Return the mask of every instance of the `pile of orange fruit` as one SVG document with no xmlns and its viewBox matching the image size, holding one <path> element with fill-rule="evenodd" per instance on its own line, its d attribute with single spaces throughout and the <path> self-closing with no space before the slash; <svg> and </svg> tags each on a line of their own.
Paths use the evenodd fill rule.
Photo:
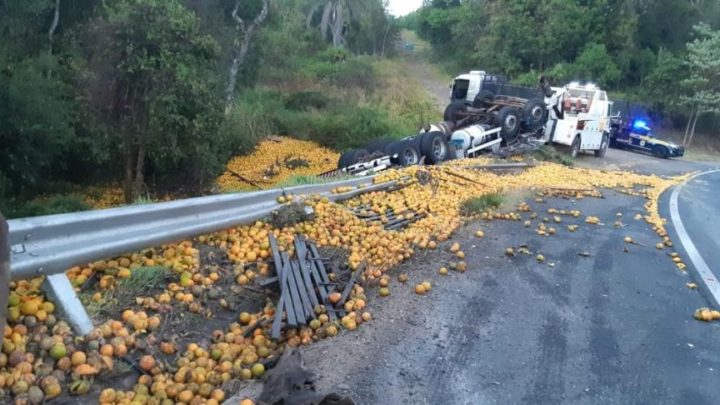
<svg viewBox="0 0 720 405">
<path fill-rule="evenodd" d="M 180 305 L 189 311 L 203 313 L 203 298 L 220 279 L 218 271 L 201 267 L 199 251 L 192 241 L 183 241 L 69 269 L 68 275 L 78 290 L 95 277 L 93 300 L 101 302 L 138 268 L 160 266 L 169 269 L 170 281 L 151 297 L 137 297 L 137 308 L 117 308 L 117 317 L 100 325 L 86 338 L 75 336 L 67 325 L 56 318 L 54 304 L 46 300 L 40 290 L 41 279 L 14 282 L 0 357 L 0 396 L 33 403 L 54 398 L 64 393 L 79 395 L 88 392 L 95 376 L 112 371 L 118 358 L 130 354 L 139 359 L 137 365 L 145 371 L 131 391 L 122 391 L 111 388 L 103 390 L 98 401 L 107 404 L 152 403 L 221 403 L 227 394 L 220 388 L 227 380 L 256 378 L 263 375 L 266 361 L 281 354 L 284 348 L 310 344 L 316 340 L 335 336 L 343 330 L 352 330 L 372 319 L 364 289 L 355 285 L 344 307 L 347 315 L 332 321 L 325 307 L 314 308 L 318 318 L 304 328 L 286 330 L 277 342 L 270 338 L 269 324 L 276 310 L 270 303 L 259 313 L 242 313 L 227 329 L 212 331 L 209 344 L 190 343 L 182 347 L 170 341 L 156 341 L 160 352 L 167 355 L 177 354 L 177 360 L 166 362 L 138 349 L 139 342 L 152 341 L 164 317 L 158 310 L 163 304 Z M 363 278 L 383 289 L 383 296 L 390 294 L 388 270 L 410 257 L 419 249 L 437 249 L 464 221 L 459 212 L 464 200 L 490 193 L 503 193 L 530 187 L 538 191 L 556 187 L 566 190 L 630 189 L 646 199 L 646 220 L 654 226 L 664 245 L 668 245 L 669 239 L 657 210 L 657 199 L 662 191 L 682 180 L 620 172 L 603 172 L 542 163 L 518 174 L 502 175 L 467 167 L 472 161 L 466 160 L 438 166 L 408 168 L 383 172 L 375 180 L 376 184 L 396 179 L 404 186 L 397 191 L 366 193 L 340 204 L 331 202 L 325 196 L 296 196 L 295 202 L 314 208 L 314 218 L 279 230 L 262 221 L 198 237 L 196 242 L 225 250 L 234 267 L 232 275 L 239 286 L 247 286 L 260 276 L 268 275 L 271 268 L 269 235 L 274 235 L 281 250 L 292 254 L 294 237 L 301 234 L 319 246 L 339 247 L 348 252 L 348 266 L 356 270 L 365 262 Z M 400 231 L 387 231 L 381 222 L 365 222 L 352 212 L 357 209 L 381 215 L 388 211 L 426 215 Z M 286 148 L 295 152 L 312 149 L 291 139 L 259 146 L 257 160 L 271 155 L 265 148 Z M 336 155 L 315 150 L 309 160 L 313 159 L 313 173 L 336 164 Z M 486 212 L 480 218 L 518 220 L 530 207 L 522 203 L 512 213 Z M 259 180 L 260 159 L 233 169 Z M 432 285 L 421 283 L 414 288 L 418 294 L 428 294 Z M 579 216 L 579 212 L 548 210 L 548 214 Z M 450 265 L 450 270 L 465 271 L 467 265 L 463 261 Z M 457 245 L 449 251 L 461 261 L 464 255 Z M 236 187 L 228 177 L 223 176 L 226 187 Z M 596 194 L 577 190 L 578 198 Z M 279 168 L 282 176 L 291 173 Z"/>
<path fill-rule="evenodd" d="M 250 155 L 233 157 L 227 165 L 227 170 L 215 181 L 221 191 L 225 192 L 268 188 L 276 184 L 281 183 L 293 176 L 313 176 L 336 169 L 339 157 L 338 153 L 313 142 L 284 137 L 274 137 L 262 140 Z"/>
</svg>

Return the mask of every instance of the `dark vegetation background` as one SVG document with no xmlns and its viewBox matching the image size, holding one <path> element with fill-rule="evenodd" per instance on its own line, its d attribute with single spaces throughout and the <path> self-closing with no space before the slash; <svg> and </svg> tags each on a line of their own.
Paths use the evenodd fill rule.
<svg viewBox="0 0 720 405">
<path fill-rule="evenodd" d="M 431 44 L 432 59 L 451 75 L 476 68 L 507 74 L 517 83 L 534 86 L 539 73 L 549 74 L 558 84 L 571 80 L 592 80 L 610 89 L 613 97 L 643 104 L 656 122 L 675 130 L 690 145 L 694 131 L 716 139 L 720 104 L 720 2 L 707 0 L 431 0 L 418 12 L 398 21 L 386 13 L 383 0 L 0 0 L 0 210 L 13 217 L 87 209 L 82 199 L 71 194 L 93 184 L 121 183 L 127 203 L 169 192 L 179 196 L 206 193 L 231 156 L 250 152 L 262 137 L 273 134 L 309 139 L 340 150 L 361 145 L 371 138 L 408 135 L 439 116 L 425 91 L 409 85 L 403 65 L 395 62 L 401 29 L 413 30 Z"/>
</svg>

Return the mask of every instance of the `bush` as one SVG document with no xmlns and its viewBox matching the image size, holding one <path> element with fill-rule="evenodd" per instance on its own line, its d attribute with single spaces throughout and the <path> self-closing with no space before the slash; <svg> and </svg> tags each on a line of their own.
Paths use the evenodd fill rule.
<svg viewBox="0 0 720 405">
<path fill-rule="evenodd" d="M 543 145 L 543 146 L 535 150 L 532 155 L 535 158 L 542 161 L 557 163 L 567 166 L 574 166 L 574 159 L 565 153 L 559 152 L 552 146 L 548 145 Z"/>
<path fill-rule="evenodd" d="M 7 218 L 20 218 L 58 214 L 74 212 L 90 210 L 91 208 L 80 196 L 74 195 L 63 195 L 44 198 L 40 198 L 27 202 L 20 202 L 12 200 L 4 201 L 0 208 Z"/>
<path fill-rule="evenodd" d="M 287 109 L 295 111 L 304 111 L 309 108 L 322 109 L 326 108 L 330 101 L 329 97 L 322 93 L 314 91 L 302 91 L 290 94 L 285 100 L 284 105 Z"/>
<path fill-rule="evenodd" d="M 364 146 L 370 140 L 382 137 L 392 137 L 398 134 L 398 128 L 393 124 L 388 115 L 383 109 L 375 107 L 359 106 L 351 104 L 335 105 L 321 113 L 315 112 L 287 112 L 278 116 L 280 133 L 315 141 L 323 145 L 340 150 Z"/>
<path fill-rule="evenodd" d="M 362 89 L 366 92 L 371 92 L 375 86 L 375 74 L 371 57 L 353 57 L 341 58 L 337 56 L 325 56 L 308 63 L 304 69 L 311 78 L 322 80 L 340 88 L 349 88 L 353 87 Z"/>
<path fill-rule="evenodd" d="M 459 209 L 462 216 L 473 216 L 492 209 L 498 208 L 503 202 L 503 195 L 495 193 L 489 193 L 491 194 L 486 194 L 479 197 L 474 197 L 464 201 Z"/>
<path fill-rule="evenodd" d="M 273 134 L 277 131 L 276 115 L 284 111 L 284 107 L 281 95 L 275 92 L 264 90 L 248 91 L 241 95 L 230 113 L 226 116 L 218 134 L 225 146 L 228 155 L 224 160 L 235 154 L 246 154 L 251 152 L 262 137 Z"/>
</svg>

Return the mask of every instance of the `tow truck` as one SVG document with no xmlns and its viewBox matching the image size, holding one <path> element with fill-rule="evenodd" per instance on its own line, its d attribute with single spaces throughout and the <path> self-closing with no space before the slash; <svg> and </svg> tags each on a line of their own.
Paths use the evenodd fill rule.
<svg viewBox="0 0 720 405">
<path fill-rule="evenodd" d="M 647 152 L 659 158 L 682 157 L 684 154 L 684 147 L 675 143 L 662 140 L 655 138 L 649 125 L 647 120 L 640 118 L 636 118 L 626 125 L 624 121 L 620 118 L 616 118 L 611 121 L 610 142 L 610 146 L 614 148 L 624 148 L 643 152 Z"/>
</svg>

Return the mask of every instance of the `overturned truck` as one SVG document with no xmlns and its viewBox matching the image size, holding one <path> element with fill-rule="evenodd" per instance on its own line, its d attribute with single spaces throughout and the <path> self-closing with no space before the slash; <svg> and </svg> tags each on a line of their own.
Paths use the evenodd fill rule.
<svg viewBox="0 0 720 405">
<path fill-rule="evenodd" d="M 425 126 L 418 134 L 397 140 L 381 139 L 373 141 L 362 149 L 348 151 L 342 154 L 338 163 L 339 170 L 353 174 L 364 174 L 394 165 L 436 164 L 446 160 L 470 157 L 487 150 L 497 152 L 503 147 L 509 147 L 521 141 L 535 140 L 539 143 L 557 143 L 567 148 L 573 157 L 582 150 L 594 150 L 597 156 L 603 156 L 607 146 L 607 119 L 609 102 L 605 92 L 590 84 L 584 85 L 572 83 L 560 88 L 552 87 L 541 77 L 538 89 L 508 85 L 503 76 L 490 75 L 483 71 L 472 71 L 455 78 L 451 87 L 450 103 L 446 108 L 442 122 Z"/>
</svg>

